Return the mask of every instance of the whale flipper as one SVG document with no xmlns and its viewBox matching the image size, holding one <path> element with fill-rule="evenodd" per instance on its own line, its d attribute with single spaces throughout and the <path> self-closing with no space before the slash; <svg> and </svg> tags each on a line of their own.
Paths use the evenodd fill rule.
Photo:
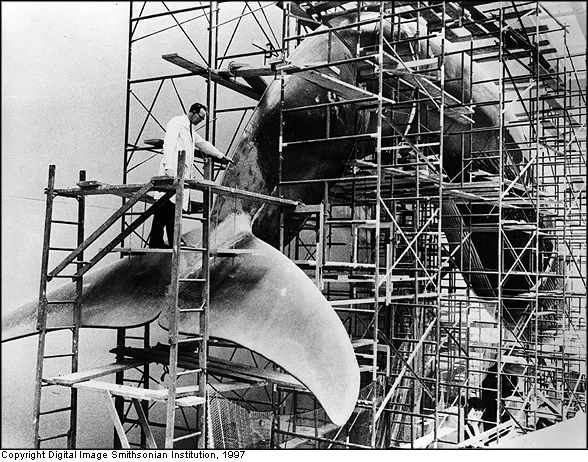
<svg viewBox="0 0 588 462">
<path fill-rule="evenodd" d="M 244 233 L 232 247 L 238 251 L 235 256 L 217 257 L 211 272 L 211 284 L 209 330 L 211 336 L 231 341 L 256 352 L 277 364 L 304 384 L 316 397 L 334 423 L 340 425 L 345 423 L 354 409 L 359 391 L 359 368 L 347 333 L 338 316 L 325 298 L 304 272 L 278 250 L 249 233 Z M 193 312 L 180 317 L 179 325 L 180 333 L 198 333 L 199 316 Z M 199 304 L 190 291 L 180 291 L 180 305 L 194 307 Z M 168 328 L 167 315 L 160 316 L 161 327 Z"/>
</svg>

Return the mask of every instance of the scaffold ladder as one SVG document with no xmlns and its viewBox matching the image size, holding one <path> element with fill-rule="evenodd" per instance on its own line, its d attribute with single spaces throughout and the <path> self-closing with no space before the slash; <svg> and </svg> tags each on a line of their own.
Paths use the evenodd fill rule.
<svg viewBox="0 0 588 462">
<path fill-rule="evenodd" d="M 209 188 L 203 189 L 202 230 L 202 244 L 200 248 L 188 246 L 182 243 L 182 225 L 184 194 L 185 151 L 179 151 L 177 175 L 175 183 L 175 192 L 176 196 L 175 207 L 172 267 L 168 309 L 169 332 L 168 336 L 169 352 L 169 370 L 165 441 L 165 448 L 172 449 L 177 442 L 192 438 L 197 438 L 199 448 L 206 447 L 207 410 L 206 401 L 206 392 L 207 386 L 206 369 L 208 342 L 208 312 L 210 287 L 209 266 L 210 253 L 209 238 L 210 231 L 209 222 L 211 203 L 211 193 Z M 187 406 L 198 407 L 198 423 L 195 431 L 179 436 L 175 436 L 175 427 L 176 409 Z M 202 296 L 202 303 L 201 307 L 180 308 L 179 291 L 180 283 L 194 283 L 203 285 Z M 192 278 L 179 276 L 181 252 L 200 252 L 202 256 L 202 267 L 200 277 Z M 178 356 L 180 345 L 189 342 L 198 344 L 199 363 L 197 369 L 178 371 Z M 179 322 L 181 314 L 197 313 L 199 321 L 199 336 L 181 338 Z M 179 379 L 185 374 L 195 378 L 190 383 L 197 383 L 197 394 L 177 399 Z M 210 160 L 206 159 L 205 176 L 210 177 Z"/>
<path fill-rule="evenodd" d="M 53 224 L 77 226 L 77 247 L 84 241 L 85 199 L 83 195 L 75 197 L 78 201 L 78 221 L 70 221 L 53 219 L 53 206 L 55 195 L 55 165 L 50 165 L 48 181 L 44 230 L 37 326 L 39 335 L 38 343 L 34 403 L 33 407 L 34 417 L 33 423 L 34 429 L 34 449 L 40 449 L 43 442 L 67 437 L 67 448 L 74 448 L 76 443 L 77 407 L 77 389 L 71 388 L 69 395 L 69 405 L 50 409 L 42 409 L 43 390 L 53 384 L 43 382 L 43 374 L 46 362 L 50 360 L 59 360 L 63 358 L 71 358 L 71 373 L 78 372 L 79 342 L 79 333 L 81 321 L 81 303 L 83 288 L 83 276 L 53 274 L 48 272 L 50 252 L 54 252 L 75 250 L 56 247 L 51 247 L 51 230 Z M 70 278 L 76 282 L 76 293 L 74 299 L 56 301 L 47 299 L 47 283 L 54 278 Z M 41 417 L 70 411 L 69 427 L 67 431 L 51 435 L 41 436 Z M 66 329 L 72 332 L 72 338 L 69 351 L 65 352 L 48 354 L 46 350 L 47 336 L 48 331 Z M 64 304 L 72 306 L 72 321 L 70 325 L 64 326 L 47 326 L 47 313 L 50 306 L 55 304 Z M 77 255 L 77 259 L 69 264 L 78 265 L 84 264 L 82 251 Z M 80 171 L 80 181 L 86 181 L 86 171 Z"/>
</svg>

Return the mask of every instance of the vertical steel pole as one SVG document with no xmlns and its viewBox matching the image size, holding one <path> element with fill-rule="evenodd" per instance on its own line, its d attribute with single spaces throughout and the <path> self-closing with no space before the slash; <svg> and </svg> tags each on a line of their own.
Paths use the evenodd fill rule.
<svg viewBox="0 0 588 462">
<path fill-rule="evenodd" d="M 378 62 L 378 95 L 377 118 L 376 145 L 376 190 L 374 244 L 375 244 L 374 255 L 375 270 L 374 279 L 374 307 L 372 357 L 372 383 L 373 391 L 377 390 L 377 368 L 379 317 L 379 309 L 380 247 L 381 191 L 382 159 L 382 153 L 383 79 L 384 54 L 383 49 L 384 21 L 385 3 L 381 1 L 379 11 Z M 371 404 L 372 418 L 370 447 L 375 448 L 377 443 L 377 402 L 374 398 Z"/>
<path fill-rule="evenodd" d="M 533 325 L 533 344 L 535 371 L 534 384 L 536 397 L 537 388 L 539 360 L 539 352 L 540 344 L 539 335 L 538 312 L 540 308 L 539 303 L 540 280 L 539 273 L 541 272 L 540 263 L 540 226 L 539 218 L 541 209 L 539 203 L 540 199 L 539 192 L 540 183 L 539 172 L 539 141 L 541 125 L 539 120 L 541 113 L 539 92 L 540 94 L 540 68 L 539 25 L 539 3 L 535 2 L 535 39 L 536 54 L 532 59 L 534 58 L 535 74 L 534 78 L 536 83 L 535 90 L 535 112 L 530 114 L 535 116 L 535 141 L 534 145 L 535 161 L 535 171 L 531 178 L 534 188 L 534 197 L 532 198 L 535 208 L 535 235 L 531 238 L 535 240 L 534 283 L 535 287 L 533 300 L 534 306 L 531 312 L 534 316 Z M 536 424 L 536 418 L 534 424 Z"/>
<path fill-rule="evenodd" d="M 207 413 L 208 415 L 207 369 L 209 333 L 208 329 L 210 306 L 210 221 L 212 202 L 212 194 L 209 187 L 203 190 L 203 210 L 202 233 L 203 250 L 202 265 L 202 278 L 204 279 L 203 296 L 203 312 L 200 313 L 200 330 L 201 340 L 199 352 L 199 367 L 201 371 L 199 375 L 199 395 L 204 398 L 204 403 L 201 408 L 200 421 L 200 434 L 198 448 L 207 448 Z"/>
<path fill-rule="evenodd" d="M 83 295 L 83 276 L 76 277 L 76 295 L 73 313 L 72 352 L 73 354 L 71 372 L 74 373 L 78 371 L 79 363 L 79 342 L 81 323 L 82 297 Z M 73 450 L 76 446 L 77 430 L 77 408 L 78 400 L 77 389 L 72 387 L 71 392 L 70 431 L 68 438 L 68 448 Z M 77 247 L 83 243 L 84 239 L 85 209 L 85 196 L 81 195 L 77 197 L 78 203 L 78 218 L 77 241 Z M 86 181 L 86 171 L 82 170 L 79 174 L 79 182 Z M 77 268 L 79 269 L 83 263 L 83 251 L 78 256 Z"/>
<path fill-rule="evenodd" d="M 130 103 L 131 81 L 132 71 L 131 67 L 132 61 L 132 46 L 133 42 L 132 38 L 133 32 L 133 24 L 132 20 L 133 10 L 133 2 L 131 1 L 129 5 L 128 41 L 127 50 L 127 72 L 126 93 L 125 112 L 126 116 L 125 121 L 124 155 L 123 174 L 123 179 L 122 177 L 123 184 L 126 184 L 128 180 L 128 162 L 129 162 L 127 149 L 129 145 L 128 141 L 130 126 Z"/>
<path fill-rule="evenodd" d="M 212 202 L 212 194 L 210 188 L 206 188 L 202 192 L 203 205 L 202 242 L 204 250 L 202 256 L 202 278 L 204 279 L 202 292 L 203 310 L 199 316 L 199 328 L 201 339 L 199 351 L 199 367 L 201 371 L 198 376 L 199 395 L 205 399 L 200 409 L 199 418 L 199 425 L 200 435 L 198 439 L 198 448 L 204 448 L 208 447 L 208 408 L 207 375 L 208 345 L 209 337 L 208 326 L 210 307 L 210 221 Z M 216 119 L 217 86 L 212 79 L 212 69 L 216 67 L 218 48 L 218 29 L 219 5 L 214 1 L 210 1 L 210 16 L 208 42 L 208 64 L 207 107 L 213 106 L 213 119 Z M 204 162 L 204 179 L 213 180 L 212 163 L 211 158 L 206 158 Z M 216 134 L 216 121 L 212 127 L 207 123 L 206 137 L 214 142 Z"/>
<path fill-rule="evenodd" d="M 210 1 L 211 16 L 209 38 L 209 61 L 214 69 L 219 68 L 218 51 L 219 25 L 220 5 L 217 1 Z M 211 84 L 213 88 L 212 95 L 212 105 L 213 109 L 212 130 L 209 140 L 214 144 L 217 142 L 217 120 L 218 85 L 210 80 L 209 81 L 209 88 Z"/>
<path fill-rule="evenodd" d="M 499 82 L 499 109 L 500 113 L 499 128 L 499 148 L 498 152 L 499 158 L 499 181 L 498 192 L 499 196 L 498 205 L 498 253 L 497 257 L 498 263 L 497 274 L 498 272 L 497 303 L 498 343 L 496 363 L 496 372 L 497 386 L 496 395 L 497 413 L 495 423 L 497 427 L 500 423 L 501 399 L 501 383 L 502 379 L 501 375 L 502 355 L 503 327 L 503 267 L 504 263 L 503 246 L 504 245 L 503 238 L 504 227 L 503 220 L 503 181 L 505 172 L 504 167 L 504 151 L 503 147 L 504 133 L 504 120 L 505 92 L 504 77 L 505 79 L 504 46 L 504 12 L 503 1 L 499 2 L 499 63 L 500 67 Z M 499 441 L 499 436 L 497 432 L 497 441 Z"/>
<path fill-rule="evenodd" d="M 445 16 L 446 4 L 442 3 L 442 19 L 440 63 L 440 84 L 441 88 L 440 117 L 439 152 L 438 208 L 439 212 L 437 234 L 437 260 L 440 265 L 442 256 L 441 247 L 442 219 L 443 176 L 443 162 L 445 115 L 445 57 L 446 29 Z M 441 344 L 441 317 L 442 311 L 441 300 L 441 287 L 442 275 L 441 268 L 439 268 L 437 274 L 436 325 L 435 327 L 437 344 L 435 350 L 435 377 L 435 396 L 436 400 L 435 407 L 435 447 L 437 447 L 438 437 L 438 431 L 437 424 L 439 421 L 439 411 L 441 391 L 440 387 L 441 377 Z"/>
<path fill-rule="evenodd" d="M 280 99 L 279 122 L 278 145 L 278 170 L 277 197 L 281 197 L 281 190 L 283 155 L 283 129 L 284 119 L 283 115 L 284 101 L 285 76 L 282 69 L 279 73 L 280 85 Z M 271 448 L 277 447 L 281 438 L 277 436 L 276 431 L 281 428 L 280 409 L 280 393 L 275 384 L 272 387 L 272 403 L 273 413 L 271 439 Z M 289 41 L 287 40 L 290 35 L 290 2 L 286 2 L 282 15 L 282 51 L 281 57 L 284 62 L 289 54 Z M 280 251 L 284 252 L 283 217 L 282 209 L 280 210 L 279 217 L 279 247 Z"/>
</svg>

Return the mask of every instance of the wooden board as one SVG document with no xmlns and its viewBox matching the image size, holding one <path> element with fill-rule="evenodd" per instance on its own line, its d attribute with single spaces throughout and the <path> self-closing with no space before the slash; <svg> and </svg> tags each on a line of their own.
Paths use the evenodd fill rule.
<svg viewBox="0 0 588 462">
<path fill-rule="evenodd" d="M 261 94 L 250 87 L 234 81 L 221 75 L 216 71 L 211 71 L 210 75 L 210 79 L 214 82 L 218 83 L 239 93 L 249 97 L 255 100 L 259 100 L 261 98 Z M 161 56 L 163 59 L 187 70 L 208 80 L 209 73 L 207 68 L 197 63 L 191 61 L 176 54 L 169 54 Z"/>
<path fill-rule="evenodd" d="M 109 364 L 85 371 L 80 371 L 71 374 L 50 378 L 43 379 L 43 382 L 58 385 L 67 386 L 71 386 L 77 383 L 113 374 L 136 367 L 139 367 L 148 364 L 148 361 L 140 360 L 125 360 L 123 361 Z"/>
<path fill-rule="evenodd" d="M 362 89 L 351 84 L 317 71 L 313 70 L 299 72 L 298 76 L 323 88 L 329 89 L 340 96 L 348 100 L 362 99 L 367 97 L 370 98 L 378 99 L 378 95 L 369 91 Z M 382 98 L 383 102 L 393 104 L 396 102 L 383 96 Z"/>
<path fill-rule="evenodd" d="M 225 371 L 233 374 L 238 373 L 246 377 L 265 380 L 280 385 L 301 390 L 306 389 L 300 382 L 290 375 L 267 369 L 262 369 L 247 365 L 236 363 L 218 358 L 211 359 L 211 364 L 209 364 L 209 370 L 213 369 L 220 372 Z"/>
<path fill-rule="evenodd" d="M 86 389 L 96 391 L 108 391 L 110 394 L 127 398 L 149 401 L 153 401 L 164 402 L 168 399 L 168 389 L 146 389 L 106 382 L 91 380 L 90 381 L 82 382 L 74 384 L 73 387 L 79 389 Z M 203 397 L 194 396 L 198 391 L 198 386 L 190 386 L 188 387 L 178 387 L 176 391 L 176 404 L 183 406 L 193 406 L 204 402 Z"/>
</svg>

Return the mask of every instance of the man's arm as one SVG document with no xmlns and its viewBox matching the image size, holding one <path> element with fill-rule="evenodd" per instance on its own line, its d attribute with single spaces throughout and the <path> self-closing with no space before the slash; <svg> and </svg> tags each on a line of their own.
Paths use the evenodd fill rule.
<svg viewBox="0 0 588 462">
<path fill-rule="evenodd" d="M 194 132 L 194 142 L 195 148 L 207 155 L 219 159 L 228 160 L 223 153 L 219 150 L 211 143 L 207 141 L 198 134 Z"/>
<path fill-rule="evenodd" d="M 177 147 L 177 142 L 180 132 L 180 124 L 175 119 L 171 119 L 167 124 L 163 147 L 163 165 L 165 174 L 171 176 L 175 176 L 176 174 L 178 156 L 176 151 Z"/>
</svg>

